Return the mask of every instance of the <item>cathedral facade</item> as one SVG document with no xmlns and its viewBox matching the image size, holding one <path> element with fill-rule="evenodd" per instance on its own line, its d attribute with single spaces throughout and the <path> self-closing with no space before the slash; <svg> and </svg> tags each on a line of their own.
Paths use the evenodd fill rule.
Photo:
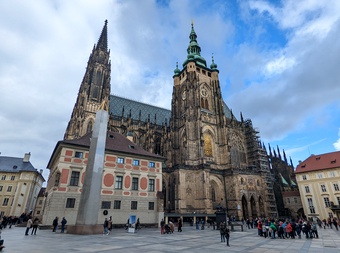
<svg viewBox="0 0 340 253">
<path fill-rule="evenodd" d="M 110 117 L 107 130 L 122 134 L 147 151 L 167 158 L 162 167 L 162 190 L 157 194 L 163 204 L 165 216 L 170 217 L 190 217 L 195 219 L 201 217 L 214 217 L 217 210 L 226 212 L 230 216 L 238 218 L 263 217 L 276 217 L 277 213 L 272 176 L 270 171 L 267 153 L 250 119 L 244 120 L 241 113 L 239 121 L 234 115 L 223 100 L 219 79 L 219 71 L 213 59 L 210 67 L 201 55 L 201 49 L 197 41 L 197 36 L 192 24 L 187 50 L 188 54 L 180 69 L 177 64 L 173 77 L 173 88 L 171 110 L 161 108 L 112 95 L 110 95 L 111 86 L 110 81 L 111 66 L 107 38 L 107 21 L 104 26 L 97 44 L 93 48 L 71 117 L 65 133 L 64 140 L 78 139 L 92 131 L 96 112 L 104 100 L 109 106 Z"/>
</svg>

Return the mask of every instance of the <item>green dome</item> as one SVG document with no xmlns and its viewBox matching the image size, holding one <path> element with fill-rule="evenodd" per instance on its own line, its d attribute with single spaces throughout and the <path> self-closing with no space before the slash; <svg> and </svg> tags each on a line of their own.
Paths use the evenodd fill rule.
<svg viewBox="0 0 340 253">
<path fill-rule="evenodd" d="M 180 73 L 180 69 L 178 67 L 178 62 L 176 62 L 176 69 L 174 71 L 175 75 L 179 75 Z"/>
<path fill-rule="evenodd" d="M 187 54 L 187 59 L 184 61 L 183 66 L 184 67 L 186 66 L 189 61 L 195 61 L 195 63 L 201 66 L 206 67 L 206 60 L 200 55 L 201 49 L 198 43 L 197 42 L 197 36 L 194 29 L 193 25 L 192 23 L 192 27 L 191 32 L 189 38 L 190 38 L 190 42 L 188 47 L 187 50 L 188 56 Z"/>
<path fill-rule="evenodd" d="M 214 59 L 212 55 L 212 65 L 211 63 L 210 67 L 212 70 L 216 70 L 217 68 L 217 64 L 214 63 Z"/>
</svg>

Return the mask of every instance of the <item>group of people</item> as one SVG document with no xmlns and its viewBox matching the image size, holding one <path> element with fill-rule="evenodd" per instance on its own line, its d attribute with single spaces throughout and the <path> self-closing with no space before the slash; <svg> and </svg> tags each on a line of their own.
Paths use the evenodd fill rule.
<svg viewBox="0 0 340 253">
<path fill-rule="evenodd" d="M 110 216 L 109 221 L 106 217 L 103 224 L 104 230 L 103 235 L 109 235 L 112 229 L 112 216 Z"/>
<path fill-rule="evenodd" d="M 164 219 L 162 219 L 160 223 L 161 230 L 161 234 L 167 234 L 174 233 L 175 227 L 174 222 L 173 224 L 172 219 L 170 219 L 168 224 L 165 223 Z M 182 232 L 182 230 L 183 224 L 182 219 L 179 218 L 177 224 L 178 232 Z"/>
<path fill-rule="evenodd" d="M 299 219 L 296 223 L 294 219 L 286 219 L 285 221 L 277 219 L 278 220 L 268 219 L 256 219 L 256 222 L 259 236 L 263 236 L 265 238 L 269 237 L 273 239 L 277 238 L 284 239 L 293 239 L 297 238 L 301 239 L 304 234 L 306 239 L 319 238 L 318 231 L 318 226 L 325 229 L 327 226 L 332 229 L 332 224 L 338 231 L 338 220 L 335 218 L 329 218 L 327 222 L 325 218 L 322 222 L 320 219 L 313 220 L 309 220 Z M 250 224 L 247 219 L 248 228 L 250 228 Z"/>
<path fill-rule="evenodd" d="M 57 228 L 58 230 L 59 222 L 59 217 L 55 217 L 55 218 L 52 223 L 52 232 L 56 232 Z M 67 222 L 66 218 L 64 216 L 61 221 L 61 233 L 64 233 Z"/>
<path fill-rule="evenodd" d="M 36 235 L 37 229 L 40 222 L 40 220 L 36 217 L 34 218 L 29 218 L 27 221 L 25 234 L 26 236 L 30 235 L 28 234 L 30 229 L 32 228 L 31 235 Z"/>
</svg>

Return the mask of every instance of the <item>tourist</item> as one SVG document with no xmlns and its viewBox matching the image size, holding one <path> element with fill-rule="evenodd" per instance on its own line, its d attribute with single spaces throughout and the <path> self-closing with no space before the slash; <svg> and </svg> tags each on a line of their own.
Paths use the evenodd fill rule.
<svg viewBox="0 0 340 253">
<path fill-rule="evenodd" d="M 161 234 L 164 234 L 165 223 L 163 218 L 160 223 L 161 229 Z"/>
<path fill-rule="evenodd" d="M 110 234 L 109 233 L 108 228 L 108 221 L 106 217 L 105 220 L 103 224 L 104 230 L 103 234 L 106 235 Z"/>
<path fill-rule="evenodd" d="M 181 218 L 179 218 L 178 223 L 178 232 L 182 232 L 182 222 Z"/>
<path fill-rule="evenodd" d="M 36 217 L 33 221 L 32 229 L 31 234 L 32 236 L 33 234 L 36 235 L 36 233 L 38 226 L 39 222 L 40 222 L 38 218 Z"/>
<path fill-rule="evenodd" d="M 29 218 L 27 222 L 25 235 L 28 235 L 29 230 L 32 226 L 33 223 L 31 218 Z"/>
<path fill-rule="evenodd" d="M 67 225 L 67 219 L 66 221 L 65 217 L 63 217 L 61 223 L 61 233 L 64 233 L 65 227 L 66 223 Z"/>
<path fill-rule="evenodd" d="M 230 231 L 227 225 L 224 232 L 224 233 L 226 240 L 226 245 L 229 246 L 230 246 L 229 243 L 230 233 Z"/>
<path fill-rule="evenodd" d="M 174 225 L 172 221 L 170 219 L 169 224 L 171 231 L 172 234 L 174 231 Z"/>
<path fill-rule="evenodd" d="M 225 222 L 221 222 L 220 225 L 220 232 L 221 242 L 225 242 L 225 231 L 226 227 Z"/>
<path fill-rule="evenodd" d="M 56 232 L 57 226 L 58 228 L 58 217 L 55 217 L 54 221 L 53 219 L 53 223 L 52 226 L 53 224 L 53 228 L 52 232 Z"/>
<path fill-rule="evenodd" d="M 277 228 L 273 221 L 271 221 L 271 223 L 269 227 L 269 228 L 271 231 L 271 239 L 275 239 L 275 233 L 277 229 Z"/>
<path fill-rule="evenodd" d="M 112 227 L 112 217 L 111 215 L 108 221 L 108 229 L 111 233 Z"/>
<path fill-rule="evenodd" d="M 333 224 L 337 231 L 338 231 L 338 223 L 337 218 L 333 218 Z"/>
<path fill-rule="evenodd" d="M 311 225 L 311 239 L 313 237 L 318 239 L 319 237 L 318 238 L 317 226 L 315 222 Z"/>
<path fill-rule="evenodd" d="M 296 227 L 295 230 L 296 228 L 296 232 L 297 234 L 299 239 L 301 239 L 302 224 L 302 221 L 300 221 L 297 225 L 296 223 Z"/>
</svg>

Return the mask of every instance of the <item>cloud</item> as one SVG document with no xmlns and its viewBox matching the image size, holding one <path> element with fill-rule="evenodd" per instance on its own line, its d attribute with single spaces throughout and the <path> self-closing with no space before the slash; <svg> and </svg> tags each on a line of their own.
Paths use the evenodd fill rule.
<svg viewBox="0 0 340 253">
<path fill-rule="evenodd" d="M 304 127 L 306 120 L 311 118 L 315 121 L 322 116 L 324 108 L 338 100 L 340 77 L 337 73 L 338 52 L 340 52 L 340 40 L 338 35 L 340 31 L 339 15 L 332 8 L 340 9 L 340 5 L 333 2 L 335 6 L 321 5 L 311 0 L 311 5 L 303 4 L 294 5 L 292 1 L 283 2 L 282 6 L 274 7 L 263 1 L 258 1 L 250 3 L 250 8 L 258 10 L 261 15 L 269 13 L 282 29 L 290 29 L 286 34 L 287 41 L 283 48 L 257 48 L 250 45 L 240 45 L 232 62 L 243 68 L 238 71 L 231 71 L 232 77 L 237 77 L 236 83 L 247 84 L 246 88 L 237 90 L 228 97 L 228 105 L 232 108 L 238 108 L 244 115 L 252 118 L 255 125 L 259 127 L 262 135 L 267 139 L 278 140 L 287 136 L 290 132 Z M 287 17 L 294 17 L 292 23 L 289 24 L 287 19 L 280 16 L 283 12 Z M 318 9 L 318 15 L 307 16 L 308 13 L 313 13 Z M 255 76 L 263 78 L 249 78 Z M 243 58 L 242 63 L 237 61 Z M 246 49 L 251 47 L 251 51 Z"/>
<path fill-rule="evenodd" d="M 340 151 L 340 129 L 339 127 L 339 131 L 338 135 L 339 139 L 334 143 L 333 144 L 333 145 L 335 149 L 335 150 Z"/>
<path fill-rule="evenodd" d="M 218 66 L 223 98 L 236 115 L 241 111 L 245 118 L 252 118 L 254 126 L 259 127 L 262 137 L 270 141 L 282 139 L 296 129 L 306 129 L 305 126 L 323 120 L 325 125 L 333 117 L 324 118 L 324 109 L 338 101 L 340 77 L 338 73 L 338 58 L 340 47 L 339 1 L 284 1 L 278 6 L 265 1 L 212 1 L 208 3 L 204 1 L 174 0 L 165 2 L 153 1 L 125 1 L 115 0 L 91 1 L 50 1 L 36 0 L 34 4 L 24 1 L 15 0 L 7 2 L 0 1 L 0 115 L 0 155 L 20 157 L 30 151 L 32 164 L 38 168 L 45 168 L 56 143 L 62 139 L 74 105 L 80 84 L 85 73 L 86 65 L 93 46 L 98 40 L 105 19 L 108 19 L 108 43 L 111 59 L 111 93 L 143 102 L 170 109 L 173 84 L 172 75 L 178 61 L 180 69 L 186 57 L 192 18 L 194 19 L 198 42 L 202 50 L 201 54 L 210 66 L 212 53 Z M 333 115 L 340 115 L 339 107 L 333 107 Z M 47 169 L 43 176 L 49 177 Z"/>
</svg>

